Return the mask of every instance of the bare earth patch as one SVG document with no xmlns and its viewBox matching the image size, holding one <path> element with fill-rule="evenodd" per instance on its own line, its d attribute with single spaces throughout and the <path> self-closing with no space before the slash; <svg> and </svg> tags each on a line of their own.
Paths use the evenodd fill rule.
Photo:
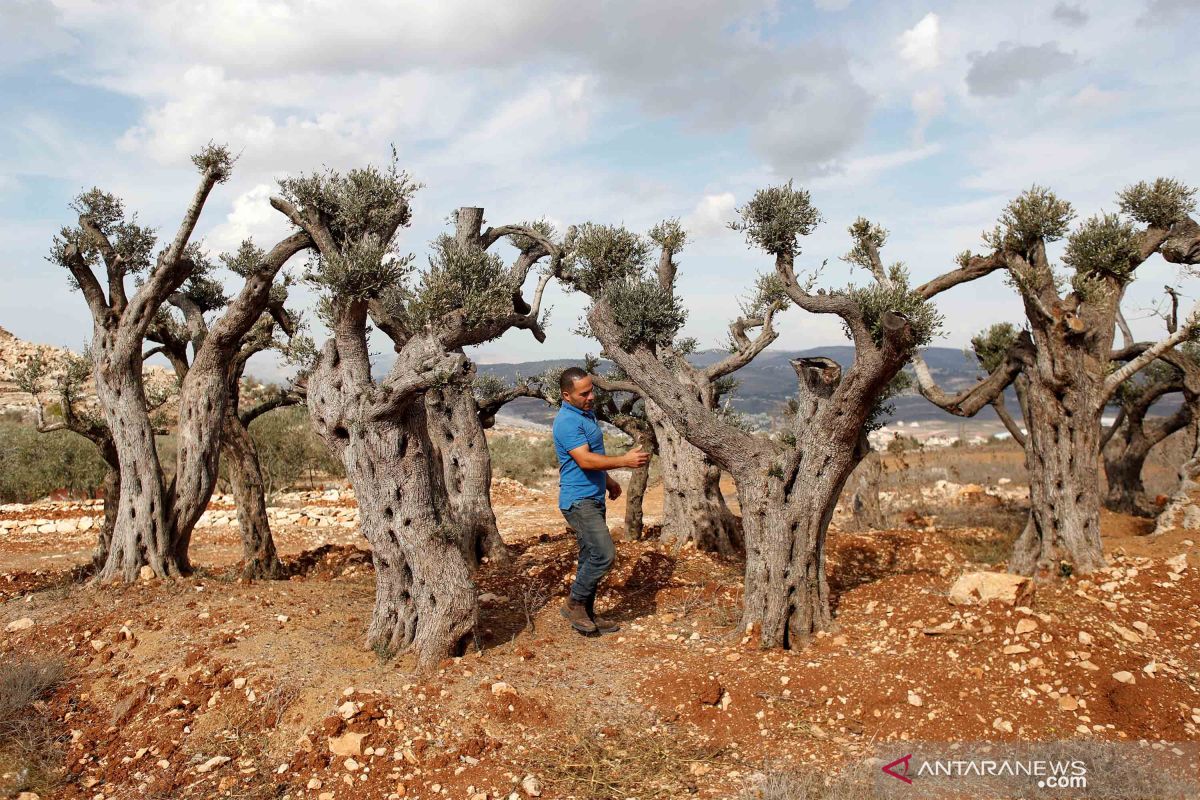
<svg viewBox="0 0 1200 800">
<path fill-rule="evenodd" d="M 500 481 L 495 500 L 502 532 L 519 557 L 508 567 L 485 565 L 480 574 L 481 624 L 475 650 L 420 676 L 406 657 L 382 664 L 363 644 L 373 596 L 373 575 L 364 542 L 351 525 L 277 525 L 277 540 L 293 571 L 288 581 L 247 583 L 236 580 L 237 528 L 219 525 L 198 530 L 195 554 L 202 573 L 187 580 L 104 587 L 89 586 L 70 570 L 86 560 L 93 531 L 0 534 L 0 625 L 6 626 L 0 660 L 35 653 L 64 662 L 64 676 L 43 700 L 49 748 L 58 748 L 65 770 L 50 796 L 66 798 L 447 797 L 736 797 L 765 773 L 837 769 L 864 760 L 876 741 L 1089 739 L 1175 741 L 1200 739 L 1200 583 L 1192 531 L 1146 540 L 1140 521 L 1105 515 L 1105 544 L 1112 566 L 1090 577 L 1039 586 L 1029 607 L 950 605 L 946 593 L 960 573 L 986 568 L 992 530 L 916 524 L 905 530 L 831 534 L 828 554 L 838 628 L 795 651 L 760 652 L 738 629 L 741 565 L 687 549 L 676 554 L 650 542 L 618 542 L 618 564 L 598 601 L 624 628 L 599 639 L 576 635 L 558 614 L 576 550 L 548 493 Z M 58 508 L 0 514 L 0 519 L 57 521 L 71 515 Z M 325 509 L 352 508 L 345 497 L 319 501 Z"/>
</svg>

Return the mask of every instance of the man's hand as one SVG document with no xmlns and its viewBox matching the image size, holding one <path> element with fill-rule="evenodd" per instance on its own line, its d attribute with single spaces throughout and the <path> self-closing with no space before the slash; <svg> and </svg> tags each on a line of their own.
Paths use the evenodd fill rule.
<svg viewBox="0 0 1200 800">
<path fill-rule="evenodd" d="M 606 475 L 606 481 L 608 496 L 610 500 L 616 500 L 621 495 L 622 491 L 620 484 L 617 481 Z"/>
<path fill-rule="evenodd" d="M 631 469 L 635 469 L 645 465 L 651 460 L 651 454 L 644 452 L 639 445 L 626 452 L 622 458 L 625 466 Z"/>
</svg>

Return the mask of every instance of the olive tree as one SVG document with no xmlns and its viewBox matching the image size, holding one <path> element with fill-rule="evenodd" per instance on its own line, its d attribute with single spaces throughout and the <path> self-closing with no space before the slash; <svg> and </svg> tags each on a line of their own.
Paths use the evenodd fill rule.
<svg viewBox="0 0 1200 800">
<path fill-rule="evenodd" d="M 464 348 L 494 339 L 512 328 L 526 329 L 542 340 L 540 296 L 550 272 L 543 276 L 532 306 L 520 294 L 531 269 L 543 258 L 557 259 L 558 249 L 538 226 L 522 225 L 483 228 L 483 209 L 463 207 L 454 215 L 455 234 L 440 236 L 433 244 L 427 269 L 414 268 L 414 257 L 399 254 L 395 234 L 410 221 L 410 200 L 417 187 L 393 160 L 390 167 L 332 171 L 285 179 L 271 204 L 314 241 L 317 249 L 306 278 L 323 293 L 321 315 L 330 332 L 308 376 L 308 404 L 314 427 L 344 465 L 359 504 L 361 530 L 371 545 L 376 577 L 376 601 L 367 635 L 368 645 L 384 656 L 412 649 L 421 668 L 431 668 L 443 657 L 460 652 L 477 621 L 477 600 L 465 551 L 479 534 L 478 506 L 467 508 L 454 500 L 469 483 L 466 474 L 489 456 L 474 433 L 479 421 Z M 391 369 L 378 379 L 372 374 L 368 344 L 368 320 L 392 341 L 395 353 Z M 521 253 L 509 267 L 489 248 L 507 236 Z M 475 444 L 460 447 L 460 437 Z"/>
<path fill-rule="evenodd" d="M 226 468 L 236 506 L 243 547 L 241 576 L 246 579 L 276 579 L 286 577 L 278 557 L 267 517 L 266 486 L 257 450 L 248 428 L 251 421 L 272 410 L 302 402 L 302 394 L 294 388 L 270 392 L 250 404 L 242 404 L 242 380 L 249 358 L 268 349 L 288 351 L 290 339 L 296 332 L 297 321 L 285 307 L 289 277 L 277 280 L 269 291 L 266 306 L 258 320 L 247 330 L 226 365 L 228 398 L 220 429 L 220 458 Z M 229 305 L 222 284 L 212 276 L 213 265 L 199 252 L 194 257 L 196 267 L 182 287 L 167 298 L 171 308 L 161 308 L 147 332 L 147 340 L 157 345 L 146 354 L 161 353 L 168 359 L 182 384 L 190 371 L 192 355 L 200 353 L 209 334 L 209 315 Z M 223 256 L 224 267 L 244 278 L 249 278 L 267 255 L 247 239 L 234 254 Z"/>
<path fill-rule="evenodd" d="M 632 308 L 658 303 L 663 318 L 652 323 L 635 315 L 628 317 L 634 336 L 651 337 L 662 366 L 712 413 L 720 413 L 720 397 L 728 388 L 728 376 L 750 362 L 778 337 L 773 327 L 774 315 L 786 306 L 786 300 L 768 279 L 731 326 L 729 354 L 707 367 L 694 366 L 688 358 L 696 342 L 676 335 L 686 316 L 676 292 L 677 258 L 686 241 L 686 234 L 676 219 L 657 224 L 645 237 L 624 229 L 587 223 L 573 230 L 563 272 L 567 285 L 594 298 L 616 282 L 623 287 L 622 300 Z M 732 555 L 741 551 L 742 532 L 739 521 L 729 510 L 719 489 L 720 466 L 671 423 L 671 417 L 653 396 L 642 391 L 645 416 L 653 431 L 662 478 L 664 500 L 662 538 L 679 546 L 692 541 L 697 548 Z M 664 327 L 652 329 L 660 321 Z M 608 343 L 600 339 L 607 352 Z"/>
<path fill-rule="evenodd" d="M 961 263 L 987 263 L 1004 271 L 1023 302 L 1027 330 L 1017 337 L 995 371 L 980 383 L 952 396 L 939 389 L 922 361 L 915 362 L 920 389 L 928 399 L 950 412 L 970 417 L 1019 377 L 1026 430 L 1024 446 L 1030 481 L 1031 515 L 1009 561 L 1009 570 L 1025 574 L 1084 574 L 1105 565 L 1100 536 L 1100 468 L 1101 416 L 1106 405 L 1129 378 L 1193 334 L 1194 315 L 1167 337 L 1146 347 L 1116 369 L 1109 370 L 1120 302 L 1138 267 L 1157 252 L 1172 263 L 1193 264 L 1200 256 L 1200 228 L 1187 217 L 1194 205 L 1193 190 L 1173 180 L 1161 179 L 1128 187 L 1118 197 L 1119 213 L 1099 213 L 1071 230 L 1073 207 L 1045 188 L 1033 187 L 1008 205 L 995 228 L 983 236 L 990 253 L 985 256 L 960 255 Z M 1047 253 L 1047 245 L 1066 237 L 1065 274 L 1055 269 Z"/>
<path fill-rule="evenodd" d="M 143 343 L 162 306 L 196 270 L 199 250 L 190 240 L 212 188 L 228 179 L 233 162 L 226 148 L 209 145 L 193 159 L 202 177 L 173 238 L 155 257 L 156 235 L 126 212 L 120 199 L 94 188 L 78 197 L 72 207 L 78 214 L 78 225 L 63 228 L 54 243 L 50 259 L 66 268 L 87 303 L 93 319 L 91 350 L 96 393 L 120 461 L 119 507 L 108 558 L 98 578 L 134 580 L 144 566 L 160 577 L 188 574 L 191 568 L 188 555 L 191 532 L 206 506 L 215 484 L 222 420 L 230 398 L 226 366 L 265 307 L 274 277 L 286 261 L 309 244 L 307 234 L 295 234 L 280 242 L 255 265 L 241 289 L 209 331 L 179 390 L 179 425 L 176 467 L 172 481 L 167 483 L 154 442 L 154 429 L 143 384 Z M 132 293 L 126 282 L 136 278 Z"/>
<path fill-rule="evenodd" d="M 795 270 L 802 237 L 814 231 L 821 218 L 808 193 L 789 184 L 761 190 L 741 210 L 737 226 L 751 244 L 774 258 L 775 271 L 759 282 L 765 306 L 778 308 L 784 299 L 808 313 L 837 315 L 855 346 L 855 359 L 846 371 L 829 358 L 804 358 L 791 361 L 798 379 L 798 398 L 789 429 L 776 439 L 754 434 L 711 408 L 692 383 L 669 365 L 670 347 L 683 320 L 679 298 L 645 270 L 645 260 L 630 256 L 618 262 L 592 260 L 583 275 L 566 277 L 593 298 L 586 318 L 605 352 L 664 413 L 674 429 L 734 478 L 741 508 L 746 554 L 743 624 L 764 647 L 797 646 L 832 623 L 823 549 L 829 522 L 845 481 L 867 450 L 865 436 L 900 371 L 916 347 L 928 341 L 941 322 L 928 298 L 975 274 L 970 264 L 914 290 L 902 264 L 884 266 L 880 254 L 887 232 L 862 218 L 849 228 L 854 247 L 845 258 L 850 265 L 865 268 L 872 282 L 840 289 L 815 290 L 816 274 L 800 277 Z M 754 339 L 727 358 L 740 361 L 755 350 Z M 604 238 L 615 242 L 633 235 L 621 229 L 605 229 Z M 761 336 L 773 336 L 764 315 Z"/>
<path fill-rule="evenodd" d="M 1118 405 L 1117 419 L 1102 433 L 1101 448 L 1107 488 L 1103 501 L 1104 507 L 1112 511 L 1154 517 L 1158 509 L 1146 494 L 1142 479 L 1145 462 L 1151 450 L 1171 435 L 1188 427 L 1192 420 L 1200 389 L 1200 366 L 1193 343 L 1186 344 L 1165 354 L 1119 387 L 1113 398 Z M 1181 395 L 1183 403 L 1169 415 L 1151 415 L 1152 408 L 1162 399 L 1173 394 Z"/>
</svg>

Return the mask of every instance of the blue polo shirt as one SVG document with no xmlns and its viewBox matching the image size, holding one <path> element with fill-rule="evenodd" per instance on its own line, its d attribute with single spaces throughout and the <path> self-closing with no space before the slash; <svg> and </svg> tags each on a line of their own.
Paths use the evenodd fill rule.
<svg viewBox="0 0 1200 800">
<path fill-rule="evenodd" d="M 553 439 L 559 464 L 560 478 L 559 507 L 563 510 L 568 509 L 578 499 L 593 498 L 605 502 L 606 479 L 604 470 L 586 470 L 580 467 L 568 452 L 586 443 L 592 453 L 605 454 L 602 431 L 593 413 L 578 408 L 564 401 L 553 423 Z"/>
</svg>

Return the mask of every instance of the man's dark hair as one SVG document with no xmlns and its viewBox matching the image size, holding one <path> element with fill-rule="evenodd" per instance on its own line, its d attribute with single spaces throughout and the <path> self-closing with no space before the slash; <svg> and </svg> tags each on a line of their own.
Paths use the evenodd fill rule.
<svg viewBox="0 0 1200 800">
<path fill-rule="evenodd" d="M 572 389 L 576 381 L 589 375 L 584 369 L 577 367 L 569 367 L 562 372 L 560 378 L 560 392 L 567 392 Z"/>
</svg>

